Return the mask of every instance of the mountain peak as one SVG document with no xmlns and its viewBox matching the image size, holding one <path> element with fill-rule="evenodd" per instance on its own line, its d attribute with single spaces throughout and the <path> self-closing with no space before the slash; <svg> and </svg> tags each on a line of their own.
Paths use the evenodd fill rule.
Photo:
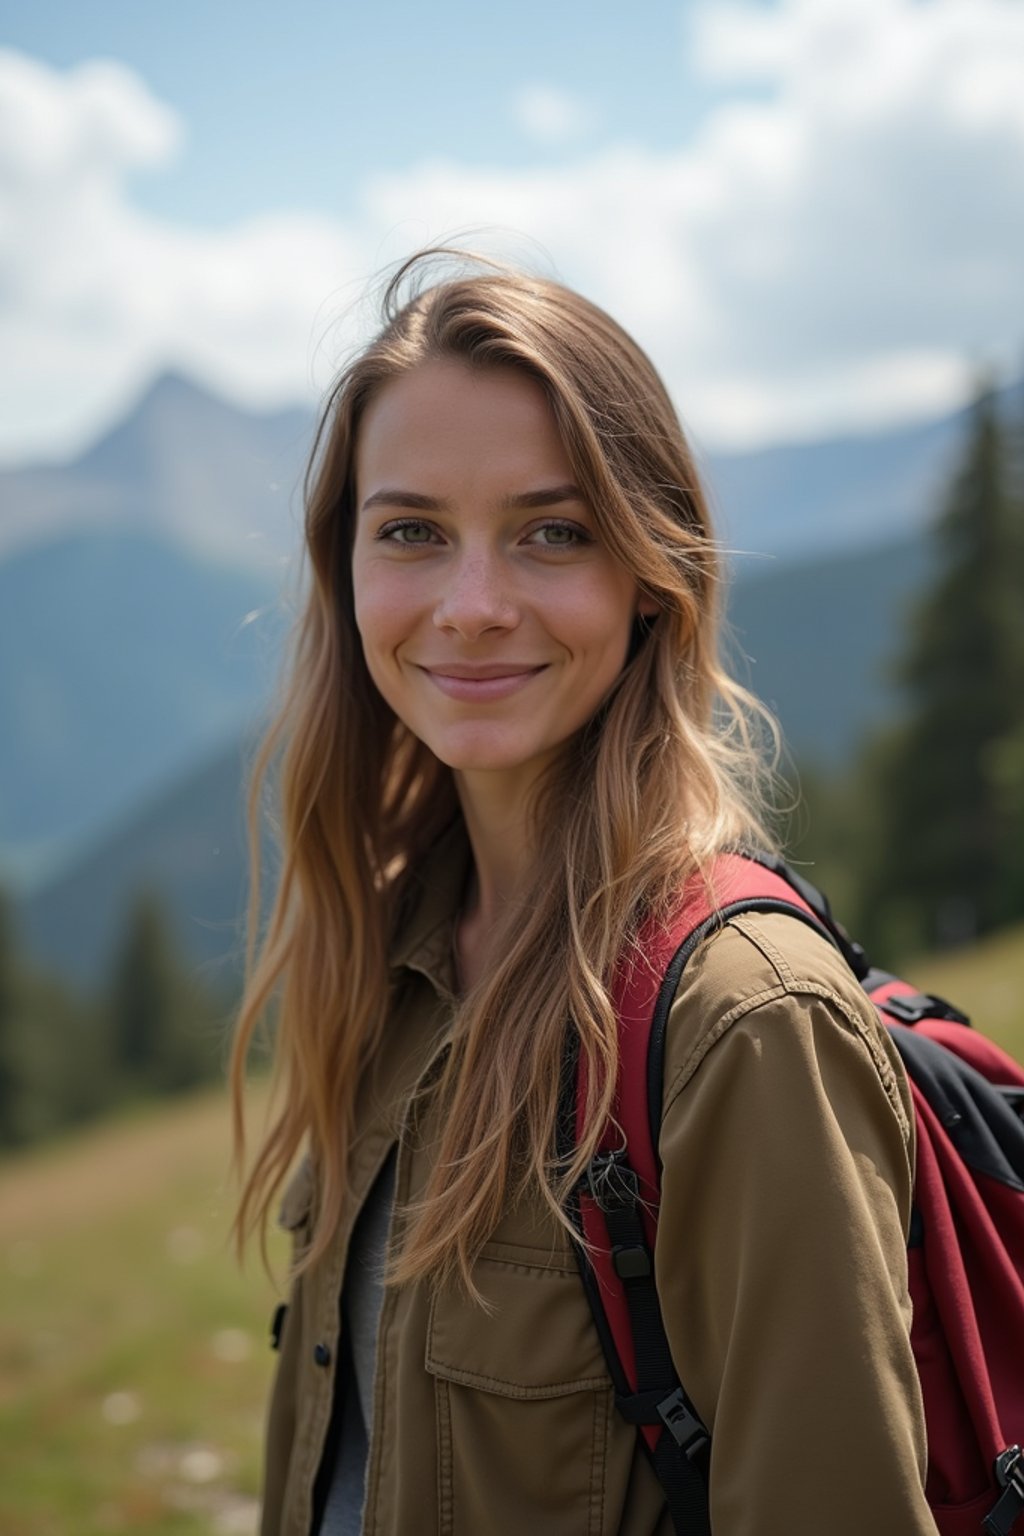
<svg viewBox="0 0 1024 1536">
<path fill-rule="evenodd" d="M 154 376 L 138 397 L 136 403 L 128 414 L 135 417 L 170 403 L 179 404 L 183 401 L 223 407 L 227 402 L 215 392 L 199 382 L 195 378 L 175 369 L 168 369 Z"/>
<path fill-rule="evenodd" d="M 244 444 L 251 448 L 283 436 L 304 437 L 312 414 L 307 408 L 262 412 L 231 401 L 211 387 L 175 368 L 156 374 L 124 417 L 92 444 L 70 468 L 85 475 L 132 486 L 150 498 L 167 462 L 202 464 L 207 456 L 211 462 Z"/>
</svg>

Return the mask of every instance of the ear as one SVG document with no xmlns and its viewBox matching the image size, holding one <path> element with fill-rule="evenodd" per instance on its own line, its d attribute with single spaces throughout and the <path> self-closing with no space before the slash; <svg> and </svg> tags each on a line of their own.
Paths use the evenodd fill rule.
<svg viewBox="0 0 1024 1536">
<path fill-rule="evenodd" d="M 661 606 L 653 596 L 641 593 L 636 608 L 636 615 L 645 618 L 655 618 L 661 611 Z"/>
</svg>

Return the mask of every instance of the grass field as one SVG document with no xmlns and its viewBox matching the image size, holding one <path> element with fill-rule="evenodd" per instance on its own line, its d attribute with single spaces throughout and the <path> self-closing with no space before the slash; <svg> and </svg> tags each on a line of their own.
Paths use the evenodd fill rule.
<svg viewBox="0 0 1024 1536">
<path fill-rule="evenodd" d="M 226 1248 L 231 1208 L 226 1101 L 219 1093 L 145 1111 L 0 1165 L 0 1533 L 4 1536 L 114 1536 L 120 1532 L 175 1536 L 249 1536 L 256 1530 L 261 1424 L 273 1361 L 266 1328 L 278 1296 L 254 1255 L 243 1274 Z M 985 1031 L 1024 1062 L 1024 927 L 958 955 L 910 963 L 909 979 L 960 1004 Z M 287 1265 L 284 1239 L 276 1233 L 270 1256 L 282 1276 Z"/>
<path fill-rule="evenodd" d="M 906 977 L 922 989 L 946 998 L 970 1016 L 974 1025 L 1020 1062 L 1024 1064 L 1024 924 L 1004 931 L 967 949 L 910 961 L 905 968 Z"/>
<path fill-rule="evenodd" d="M 272 1361 L 266 1326 L 278 1298 L 255 1254 L 242 1274 L 226 1248 L 231 1206 L 227 1177 L 228 1132 L 224 1097 L 218 1093 L 161 1107 L 0 1166 L 0 1531 L 5 1536 L 112 1536 L 119 1532 L 159 1533 L 163 1536 L 247 1536 L 256 1530 L 259 1442 Z M 271 1248 L 276 1270 L 284 1274 L 286 1254 L 282 1239 Z"/>
</svg>

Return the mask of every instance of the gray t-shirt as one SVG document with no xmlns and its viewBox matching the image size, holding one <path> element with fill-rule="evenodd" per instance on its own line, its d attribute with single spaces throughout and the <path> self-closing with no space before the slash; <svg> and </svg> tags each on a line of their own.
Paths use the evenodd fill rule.
<svg viewBox="0 0 1024 1536">
<path fill-rule="evenodd" d="M 393 1150 L 384 1164 L 366 1200 L 353 1231 L 342 1292 L 342 1350 L 338 1367 L 341 1373 L 339 1398 L 340 1428 L 337 1453 L 320 1528 L 320 1536 L 361 1536 L 369 1427 L 372 1421 L 377 1334 L 383 1295 L 382 1282 L 394 1196 L 396 1155 Z"/>
</svg>

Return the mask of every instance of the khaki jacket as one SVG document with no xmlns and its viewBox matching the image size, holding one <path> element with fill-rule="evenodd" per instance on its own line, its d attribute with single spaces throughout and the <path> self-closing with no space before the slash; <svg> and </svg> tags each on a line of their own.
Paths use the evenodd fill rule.
<svg viewBox="0 0 1024 1536">
<path fill-rule="evenodd" d="M 681 1379 L 713 1435 L 710 1492 L 713 1536 L 936 1536 L 921 1487 L 925 1454 L 922 1403 L 910 1348 L 905 1239 L 910 1214 L 913 1144 L 907 1084 L 888 1038 L 837 954 L 809 928 L 781 914 L 738 917 L 703 945 L 685 969 L 668 1027 L 662 1132 L 663 1192 L 655 1264 L 668 1337 Z M 495 1309 L 490 1317 L 456 1293 L 417 1285 L 384 1293 L 363 1524 L 372 1536 L 672 1536 L 661 1492 L 635 1430 L 616 1415 L 610 1381 L 570 1245 L 538 1203 L 508 1212 L 478 1261 L 477 1285 Z M 397 1141 L 396 1202 L 414 1199 L 425 1183 L 431 1135 L 429 1097 L 410 1110 L 410 1096 L 442 1051 L 452 1007 L 452 930 L 466 870 L 464 849 L 448 839 L 423 871 L 421 895 L 395 950 L 396 1006 L 379 1058 L 361 1088 L 348 1203 L 326 1258 L 293 1284 L 268 1418 L 262 1536 L 309 1536 L 315 1480 L 327 1439 L 339 1346 L 339 1293 L 353 1223 L 389 1151 Z M 281 1218 L 301 1252 L 311 1237 L 315 1183 L 307 1165 L 287 1192 Z"/>
</svg>

